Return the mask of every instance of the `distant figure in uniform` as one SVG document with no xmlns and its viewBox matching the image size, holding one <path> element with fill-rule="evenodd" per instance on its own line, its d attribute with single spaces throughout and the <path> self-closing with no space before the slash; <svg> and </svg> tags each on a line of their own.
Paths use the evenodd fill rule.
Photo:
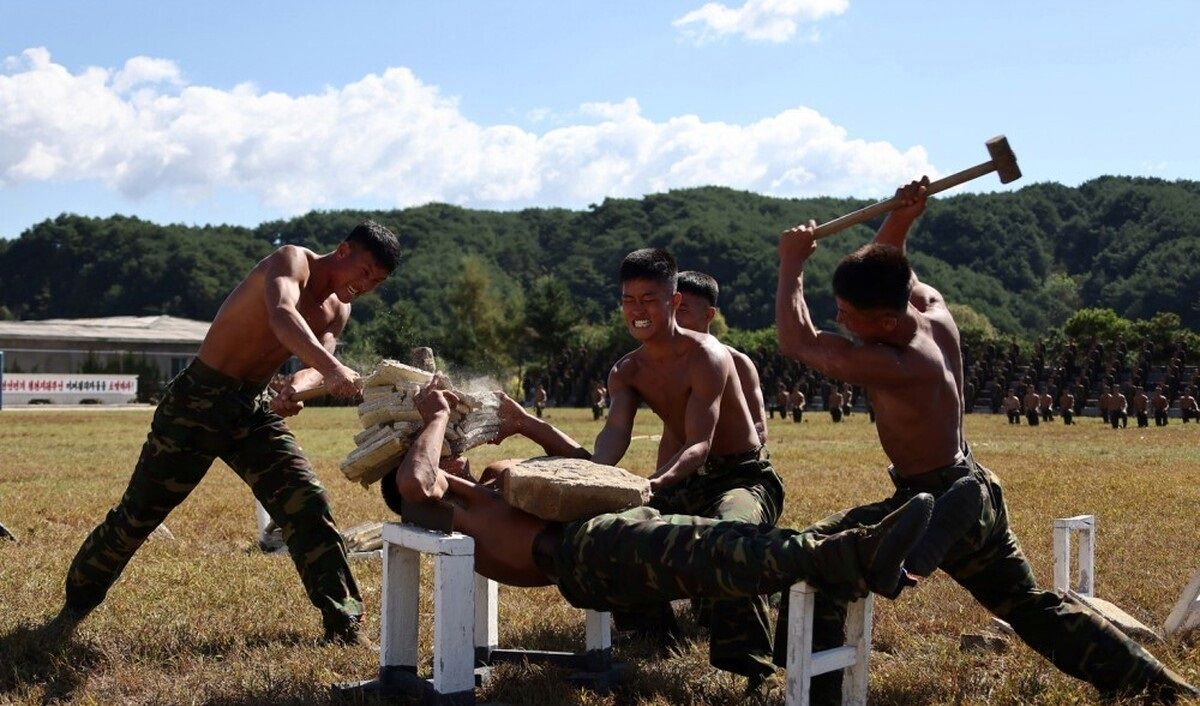
<svg viewBox="0 0 1200 706">
<path fill-rule="evenodd" d="M 1003 407 L 1008 419 L 1010 425 L 1014 424 L 1019 425 L 1020 421 L 1021 400 L 1016 394 L 1015 389 L 1010 389 L 1007 396 L 1003 399 Z"/>
<path fill-rule="evenodd" d="M 1109 413 L 1110 423 L 1113 429 L 1118 428 L 1118 422 L 1121 428 L 1126 428 L 1128 423 L 1128 413 L 1127 415 L 1128 401 L 1124 394 L 1119 389 L 1114 388 L 1110 402 Z"/>
<path fill-rule="evenodd" d="M 1170 404 L 1168 398 L 1164 395 L 1162 386 L 1160 385 L 1155 388 L 1155 393 L 1151 400 L 1151 405 L 1154 413 L 1155 421 L 1155 425 L 1161 427 L 1168 425 L 1168 410 Z"/>
<path fill-rule="evenodd" d="M 852 413 L 853 401 L 853 388 L 849 385 L 845 385 L 843 393 L 843 398 L 842 409 L 845 417 L 849 417 Z"/>
<path fill-rule="evenodd" d="M 1075 401 L 1075 396 L 1070 392 L 1069 388 L 1064 388 L 1060 396 L 1059 403 L 1064 425 L 1073 425 L 1073 421 Z"/>
<path fill-rule="evenodd" d="M 1053 401 L 1052 397 L 1047 390 L 1040 395 L 1040 409 L 1042 421 L 1047 422 L 1052 422 L 1054 419 L 1052 409 Z"/>
<path fill-rule="evenodd" d="M 1147 428 L 1149 424 L 1148 418 L 1149 398 L 1145 393 L 1142 387 L 1136 387 L 1131 406 L 1136 416 L 1138 428 Z"/>
<path fill-rule="evenodd" d="M 828 409 L 833 423 L 841 423 L 843 416 L 843 411 L 842 406 L 844 397 L 837 387 L 834 387 L 828 398 Z"/>
<path fill-rule="evenodd" d="M 1025 396 L 1023 401 L 1026 418 L 1029 426 L 1038 426 L 1040 421 L 1038 410 L 1040 404 L 1041 398 L 1035 389 L 1031 386 Z"/>
<path fill-rule="evenodd" d="M 1103 424 L 1108 424 L 1110 420 L 1110 415 L 1112 407 L 1113 397 L 1111 390 L 1108 386 L 1105 386 L 1101 395 L 1098 401 Z"/>
<path fill-rule="evenodd" d="M 789 396 L 789 403 L 791 410 L 792 419 L 796 424 L 801 422 L 806 403 L 805 395 L 801 392 L 798 385 L 794 385 Z"/>
<path fill-rule="evenodd" d="M 539 419 L 543 417 L 543 413 L 548 399 L 548 395 L 546 390 L 543 385 L 539 384 L 536 389 L 534 399 L 534 404 L 536 415 Z"/>
</svg>

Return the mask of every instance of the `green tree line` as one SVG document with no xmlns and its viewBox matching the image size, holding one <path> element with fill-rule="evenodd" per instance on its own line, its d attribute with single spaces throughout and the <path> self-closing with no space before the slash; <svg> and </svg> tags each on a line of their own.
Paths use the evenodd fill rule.
<svg viewBox="0 0 1200 706">
<path fill-rule="evenodd" d="M 760 333 L 773 324 L 777 232 L 811 218 L 823 222 L 867 203 L 852 199 L 785 199 L 709 186 L 630 199 L 607 199 L 584 210 L 548 209 L 496 212 L 433 204 L 400 210 L 315 212 L 254 227 L 161 225 L 129 217 L 90 218 L 67 214 L 34 225 L 13 240 L 0 242 L 0 316 L 21 319 L 167 314 L 210 321 L 226 294 L 258 259 L 285 242 L 328 252 L 359 221 L 369 216 L 395 230 L 401 241 L 404 259 L 397 273 L 356 304 L 346 338 L 348 348 L 367 356 L 429 344 L 455 363 L 485 370 L 543 361 L 568 345 L 621 346 L 616 269 L 627 251 L 657 245 L 672 251 L 682 268 L 707 271 L 720 281 L 723 323 L 736 331 Z M 1158 313 L 1174 314 L 1183 329 L 1200 330 L 1200 182 L 1103 176 L 1074 188 L 1045 182 L 1004 193 L 960 195 L 932 201 L 910 237 L 910 253 L 921 278 L 937 286 L 982 335 L 1028 338 L 1059 330 L 1081 309 L 1109 309 L 1117 319 L 1150 321 Z M 817 319 L 830 321 L 835 313 L 829 282 L 837 258 L 871 238 L 875 222 L 823 242 L 807 268 L 807 291 Z"/>
</svg>

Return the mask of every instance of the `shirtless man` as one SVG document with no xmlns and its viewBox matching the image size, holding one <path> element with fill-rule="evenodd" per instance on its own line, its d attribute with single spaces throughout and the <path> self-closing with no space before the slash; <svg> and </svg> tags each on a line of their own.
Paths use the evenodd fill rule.
<svg viewBox="0 0 1200 706">
<path fill-rule="evenodd" d="M 596 438 L 592 454 L 554 427 L 531 417 L 505 397 L 499 412 L 513 423 L 508 426 L 537 442 L 552 455 L 586 458 L 614 466 L 622 459 L 630 443 L 635 415 L 643 402 L 661 418 L 673 453 L 658 464 L 650 479 L 653 496 L 649 505 L 659 512 L 774 525 L 783 507 L 784 487 L 765 456 L 729 349 L 712 336 L 682 328 L 675 315 L 683 297 L 676 289 L 675 259 L 661 249 L 642 249 L 627 255 L 620 268 L 622 314 L 629 332 L 642 345 L 613 364 L 608 381 L 611 405 L 605 426 Z M 710 660 L 713 666 L 749 677 L 753 683 L 773 672 L 768 606 L 764 597 L 718 602 L 711 611 Z M 670 604 L 660 603 L 650 612 L 614 616 L 619 626 L 662 637 L 680 634 Z"/>
<path fill-rule="evenodd" d="M 1138 428 L 1146 428 L 1150 425 L 1148 419 L 1149 399 L 1141 386 L 1135 388 L 1131 406 L 1136 416 Z"/>
<path fill-rule="evenodd" d="M 542 418 L 548 397 L 547 393 L 543 385 L 539 384 L 536 389 L 534 397 L 534 405 L 537 417 Z"/>
<path fill-rule="evenodd" d="M 1108 386 L 1104 386 L 1102 393 L 1099 398 L 1098 402 L 1103 424 L 1109 424 L 1110 411 L 1112 406 L 1113 396 Z"/>
<path fill-rule="evenodd" d="M 682 298 L 676 313 L 676 320 L 683 328 L 710 335 L 710 326 L 718 310 L 719 286 L 716 280 L 707 274 L 696 271 L 684 271 L 677 275 L 677 289 Z M 761 444 L 767 444 L 767 431 L 765 407 L 758 370 L 750 357 L 730 346 L 725 345 L 732 357 L 738 378 Z M 669 432 L 664 426 L 658 461 L 660 467 L 677 449 L 678 441 L 668 436 Z"/>
<path fill-rule="evenodd" d="M 832 422 L 836 424 L 841 422 L 843 418 L 843 405 L 844 397 L 839 388 L 835 386 L 827 399 L 827 407 L 831 417 Z"/>
<path fill-rule="evenodd" d="M 203 478 L 214 459 L 220 457 L 244 480 L 281 530 L 309 598 L 322 613 L 326 640 L 357 643 L 363 603 L 346 560 L 344 542 L 334 523 L 325 492 L 282 418 L 299 412 L 305 406 L 293 397 L 297 391 L 323 384 L 336 397 L 356 396 L 358 375 L 335 358 L 336 340 L 348 321 L 351 301 L 379 285 L 397 265 L 400 246 L 391 231 L 368 220 L 355 228 L 333 252 L 322 255 L 291 245 L 282 247 L 258 263 L 222 304 L 193 362 L 171 382 L 154 415 L 150 433 L 123 497 L 79 549 L 66 578 L 66 602 L 55 623 L 64 636 L 101 602 L 139 546 Z M 262 393 L 278 367 L 293 354 L 306 364 L 272 400 Z"/>
<path fill-rule="evenodd" d="M 781 420 L 786 420 L 788 415 L 788 392 L 786 387 L 782 381 L 777 383 L 777 387 L 774 406 L 771 411 L 771 417 L 774 418 L 774 414 L 777 409 Z"/>
<path fill-rule="evenodd" d="M 1064 387 L 1060 395 L 1059 402 L 1059 406 L 1063 420 L 1064 425 L 1074 425 L 1073 419 L 1075 404 L 1075 396 L 1070 392 L 1070 388 Z"/>
<path fill-rule="evenodd" d="M 904 252 L 908 229 L 924 209 L 927 178 L 896 191 L 905 204 L 887 216 L 874 241 L 842 259 L 832 275 L 838 321 L 862 343 L 816 328 L 803 296 L 803 268 L 815 249 L 815 221 L 783 232 L 779 245 L 780 266 L 776 307 L 780 352 L 830 377 L 867 388 L 875 406 L 881 446 L 893 465 L 888 469 L 897 491 L 890 499 L 842 512 L 812 526 L 817 532 L 833 532 L 876 522 L 918 491 L 941 497 L 926 537 L 905 566 L 910 573 L 926 576 L 939 566 L 997 616 L 1009 623 L 1023 640 L 1068 674 L 1087 680 L 1105 692 L 1134 691 L 1149 687 L 1166 694 L 1199 694 L 1113 626 L 1074 599 L 1038 589 L 1034 577 L 1008 522 L 1000 484 L 993 473 L 976 463 L 963 434 L 962 371 L 958 329 L 940 292 L 916 279 Z M 818 595 L 813 649 L 840 644 L 845 603 L 834 597 Z M 840 671 L 812 680 L 814 700 L 830 698 L 840 692 Z"/>
<path fill-rule="evenodd" d="M 591 401 L 593 416 L 593 420 L 597 421 L 602 418 L 604 411 L 607 392 L 599 380 L 594 380 L 591 391 Z"/>
<path fill-rule="evenodd" d="M 1054 421 L 1053 412 L 1053 399 L 1048 390 L 1042 392 L 1040 396 L 1040 401 L 1039 408 L 1042 421 L 1048 423 Z"/>
<path fill-rule="evenodd" d="M 1027 422 L 1029 426 L 1038 426 L 1040 421 L 1039 414 L 1039 407 L 1041 398 L 1036 389 L 1031 384 L 1022 401 Z"/>
<path fill-rule="evenodd" d="M 1181 395 L 1178 401 L 1181 412 L 1181 417 L 1185 425 L 1192 419 L 1197 419 L 1200 423 L 1200 418 L 1197 417 L 1197 402 L 1192 393 L 1190 388 L 1185 394 Z"/>
<path fill-rule="evenodd" d="M 1020 398 L 1016 395 L 1015 390 L 1010 389 L 1007 396 L 1004 399 L 1003 406 L 1010 425 L 1019 425 L 1020 421 L 1020 415 L 1021 403 Z"/>
<path fill-rule="evenodd" d="M 801 423 L 806 405 L 806 398 L 799 385 L 794 385 L 789 396 L 789 403 L 791 407 L 791 412 L 792 420 L 796 423 Z"/>
<path fill-rule="evenodd" d="M 1128 423 L 1128 402 L 1126 397 L 1115 385 L 1112 389 L 1109 405 L 1109 418 L 1112 429 L 1117 429 L 1120 422 L 1120 428 L 1126 428 Z"/>
<path fill-rule="evenodd" d="M 382 479 L 382 492 L 389 507 L 402 516 L 408 503 L 437 503 L 430 508 L 450 512 L 453 529 L 475 539 L 475 571 L 486 577 L 513 586 L 556 585 L 568 602 L 580 608 L 604 611 L 632 610 L 680 598 L 741 599 L 786 590 L 795 582 L 806 579 L 826 591 L 851 595 L 867 590 L 890 592 L 901 581 L 903 561 L 927 525 L 933 499 L 923 494 L 875 526 L 818 538 L 799 531 L 765 525 L 681 515 L 665 515 L 648 506 L 566 523 L 545 521 L 508 505 L 487 482 L 517 460 L 496 463 L 483 472 L 484 485 L 442 468 L 461 463 L 459 459 L 439 459 L 451 410 L 457 402 L 453 394 L 430 385 L 422 389 L 414 400 L 425 424 L 398 467 Z M 502 439 L 517 432 L 548 441 L 547 454 L 579 447 L 527 414 L 513 414 L 521 408 L 502 395 Z"/>
<path fill-rule="evenodd" d="M 1164 426 L 1168 426 L 1168 410 L 1170 405 L 1169 400 L 1164 394 L 1162 386 L 1160 385 L 1156 387 L 1155 392 L 1150 401 L 1151 406 L 1154 413 L 1155 425 L 1160 427 Z"/>
</svg>

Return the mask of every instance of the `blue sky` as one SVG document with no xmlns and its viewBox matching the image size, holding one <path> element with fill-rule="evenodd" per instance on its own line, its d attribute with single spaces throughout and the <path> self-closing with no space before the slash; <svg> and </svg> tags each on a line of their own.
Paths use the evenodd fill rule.
<svg viewBox="0 0 1200 706">
<path fill-rule="evenodd" d="M 1050 180 L 1073 184 L 1107 173 L 1196 179 L 1200 168 L 1199 93 L 1190 86 L 1200 64 L 1200 2 L 902 3 L 861 0 L 761 0 L 585 3 L 385 2 L 306 3 L 0 2 L 0 237 L 12 237 L 42 219 L 67 211 L 91 215 L 134 214 L 161 222 L 253 224 L 317 209 L 405 206 L 435 200 L 485 208 L 582 207 L 602 199 L 712 183 L 785 196 L 837 195 L 884 196 L 900 181 L 925 171 L 945 174 L 982 160 L 987 137 L 1007 133 L 1026 176 L 1019 184 Z M 990 176 L 971 185 L 976 191 L 999 188 Z"/>
</svg>

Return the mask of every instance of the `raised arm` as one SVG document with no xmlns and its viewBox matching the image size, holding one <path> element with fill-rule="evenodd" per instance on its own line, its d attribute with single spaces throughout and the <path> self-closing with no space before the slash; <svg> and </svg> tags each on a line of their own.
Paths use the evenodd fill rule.
<svg viewBox="0 0 1200 706">
<path fill-rule="evenodd" d="M 804 296 L 803 268 L 817 247 L 814 236 L 817 222 L 810 220 L 808 224 L 786 230 L 781 235 L 779 246 L 780 264 L 776 303 L 776 317 L 779 352 L 837 380 L 860 385 L 872 385 L 898 383 L 929 371 L 926 366 L 913 365 L 906 360 L 904 352 L 891 346 L 875 345 L 856 345 L 845 337 L 818 329 L 813 320 Z"/>
<path fill-rule="evenodd" d="M 731 356 L 723 345 L 703 345 L 692 353 L 687 363 L 690 375 L 691 389 L 685 413 L 684 429 L 686 437 L 679 451 L 651 477 L 651 489 L 653 493 L 681 482 L 700 468 L 708 458 L 719 415 L 721 397 L 733 365 Z"/>
<path fill-rule="evenodd" d="M 301 282 L 307 279 L 309 272 L 308 260 L 303 250 L 293 246 L 285 246 L 270 256 L 267 265 L 264 295 L 270 328 L 280 342 L 306 365 L 321 375 L 328 390 L 335 396 L 352 397 L 357 393 L 357 374 L 339 362 L 332 352 L 312 330 L 297 309 L 301 290 Z M 348 306 L 345 310 L 338 318 L 348 316 Z"/>
<path fill-rule="evenodd" d="M 874 242 L 895 247 L 906 253 L 906 241 L 912 225 L 922 214 L 926 206 L 929 178 L 925 176 L 898 189 L 895 196 L 903 200 L 904 205 L 889 213 L 876 235 Z M 945 306 L 944 299 L 936 289 L 920 281 L 914 271 L 912 289 L 909 300 L 918 310 L 924 313 L 937 306 Z"/>
<path fill-rule="evenodd" d="M 571 457 L 587 459 L 592 455 L 576 441 L 549 423 L 530 414 L 519 404 L 502 392 L 495 392 L 499 402 L 498 414 L 500 425 L 496 439 L 492 443 L 498 444 L 510 436 L 517 434 L 525 437 L 542 447 L 546 455 Z"/>
<path fill-rule="evenodd" d="M 397 487 L 402 497 L 413 502 L 441 499 L 447 491 L 448 483 L 445 473 L 440 470 L 439 463 L 451 409 L 458 401 L 454 394 L 446 390 L 436 389 L 436 379 L 423 387 L 415 397 L 415 404 L 425 426 L 416 438 L 399 466 L 396 478 Z"/>
</svg>

